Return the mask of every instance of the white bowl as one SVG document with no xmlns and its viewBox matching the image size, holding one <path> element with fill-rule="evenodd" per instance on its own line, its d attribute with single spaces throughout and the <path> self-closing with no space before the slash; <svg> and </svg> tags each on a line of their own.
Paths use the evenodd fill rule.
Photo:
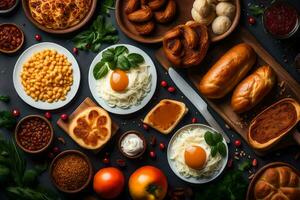
<svg viewBox="0 0 300 200">
<path fill-rule="evenodd" d="M 157 74 L 155 66 L 151 58 L 142 50 L 141 49 L 131 45 L 125 44 L 117 44 L 115 45 L 110 46 L 103 50 L 95 57 L 90 66 L 88 78 L 89 78 L 89 84 L 90 90 L 95 100 L 106 110 L 111 113 L 118 114 L 122 115 L 131 114 L 138 111 L 148 104 L 155 92 L 157 83 Z M 151 88 L 150 92 L 146 95 L 139 105 L 134 105 L 130 107 L 125 109 L 118 107 L 113 107 L 109 106 L 105 100 L 101 98 L 97 92 L 97 81 L 94 77 L 93 74 L 93 70 L 95 66 L 102 58 L 102 53 L 106 50 L 110 48 L 114 48 L 118 46 L 123 46 L 127 47 L 130 53 L 137 53 L 143 56 L 147 65 L 149 65 L 149 71 L 152 77 L 151 78 Z"/>
<path fill-rule="evenodd" d="M 65 48 L 57 44 L 48 42 L 44 42 L 32 46 L 25 50 L 19 58 L 16 63 L 14 68 L 13 77 L 13 81 L 14 87 L 21 99 L 32 107 L 43 110 L 54 110 L 62 107 L 69 103 L 75 96 L 79 88 L 80 82 L 80 71 L 79 66 L 76 60 L 72 54 Z M 22 71 L 23 65 L 32 55 L 46 49 L 52 49 L 56 50 L 59 54 L 63 54 L 67 57 L 69 62 L 72 64 L 73 72 L 73 86 L 72 84 L 71 89 L 67 94 L 65 101 L 60 101 L 51 103 L 39 101 L 36 101 L 31 97 L 26 94 L 21 83 L 20 76 Z"/>
<path fill-rule="evenodd" d="M 183 127 L 176 131 L 170 140 L 168 145 L 167 154 L 167 159 L 170 167 L 175 174 L 181 179 L 187 182 L 195 184 L 202 184 L 210 182 L 217 178 L 224 170 L 227 164 L 228 158 L 228 147 L 226 142 L 224 138 L 223 139 L 223 143 L 225 144 L 227 153 L 225 158 L 222 158 L 219 171 L 212 176 L 208 178 L 202 178 L 198 179 L 194 177 L 191 177 L 187 178 L 181 175 L 177 170 L 173 161 L 170 159 L 171 147 L 172 146 L 174 141 L 178 136 L 178 135 L 182 133 L 183 130 L 198 128 L 207 129 L 208 131 L 217 132 L 216 130 L 209 126 L 202 124 L 190 124 Z"/>
</svg>

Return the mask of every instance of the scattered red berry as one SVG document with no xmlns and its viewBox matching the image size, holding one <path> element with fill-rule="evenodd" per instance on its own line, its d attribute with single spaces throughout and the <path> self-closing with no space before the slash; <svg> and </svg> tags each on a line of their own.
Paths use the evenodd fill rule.
<svg viewBox="0 0 300 200">
<path fill-rule="evenodd" d="M 109 157 L 108 159 L 107 157 L 103 159 L 103 163 L 105 164 L 109 164 L 110 162 Z"/>
<path fill-rule="evenodd" d="M 46 112 L 45 115 L 46 118 L 50 120 L 52 117 L 52 116 L 50 112 Z"/>
<path fill-rule="evenodd" d="M 60 151 L 59 147 L 54 147 L 53 149 L 53 153 L 56 154 L 60 153 Z"/>
<path fill-rule="evenodd" d="M 73 53 L 77 55 L 78 53 L 78 48 L 74 47 L 73 49 Z"/>
<path fill-rule="evenodd" d="M 17 109 L 13 109 L 12 111 L 12 115 L 15 117 L 19 117 L 20 115 L 20 111 Z"/>
<path fill-rule="evenodd" d="M 165 81 L 161 81 L 161 86 L 163 87 L 167 87 L 168 85 L 169 84 Z"/>
<path fill-rule="evenodd" d="M 156 153 L 154 151 L 150 151 L 149 154 L 150 158 L 155 159 L 156 157 Z"/>
<path fill-rule="evenodd" d="M 170 86 L 169 88 L 168 86 L 168 90 L 170 93 L 174 93 L 176 91 L 175 87 Z"/>
<path fill-rule="evenodd" d="M 143 129 L 147 131 L 148 129 L 149 131 L 149 126 L 147 124 L 143 123 Z"/>
<path fill-rule="evenodd" d="M 116 161 L 117 165 L 121 167 L 125 167 L 126 165 L 126 164 L 125 160 L 121 159 L 117 159 Z"/>
<path fill-rule="evenodd" d="M 37 34 L 35 36 L 35 40 L 37 41 L 41 41 L 42 39 L 41 35 Z"/>
<path fill-rule="evenodd" d="M 52 159 L 54 157 L 54 153 L 50 152 L 49 152 L 47 156 L 48 156 L 48 158 Z"/>
<path fill-rule="evenodd" d="M 235 147 L 240 147 L 241 145 L 241 141 L 239 140 L 235 140 L 234 143 Z"/>
<path fill-rule="evenodd" d="M 229 159 L 227 163 L 227 168 L 232 168 L 233 164 L 233 160 L 231 159 Z"/>
<path fill-rule="evenodd" d="M 164 142 L 163 144 L 162 141 L 159 145 L 160 150 L 162 150 L 162 152 L 165 148 Z"/>
<path fill-rule="evenodd" d="M 62 114 L 60 117 L 63 121 L 67 121 L 68 119 L 68 115 L 67 114 Z"/>
<path fill-rule="evenodd" d="M 254 25 L 256 23 L 256 19 L 252 16 L 248 16 L 248 22 L 250 25 Z"/>
<path fill-rule="evenodd" d="M 197 118 L 193 117 L 195 118 L 192 118 L 192 123 L 197 123 L 198 122 Z"/>
<path fill-rule="evenodd" d="M 151 136 L 150 141 L 150 145 L 154 147 L 156 145 L 157 141 L 156 137 L 155 136 Z"/>
<path fill-rule="evenodd" d="M 257 160 L 258 159 L 253 159 L 252 162 L 252 166 L 255 167 L 256 167 L 258 163 Z"/>
</svg>

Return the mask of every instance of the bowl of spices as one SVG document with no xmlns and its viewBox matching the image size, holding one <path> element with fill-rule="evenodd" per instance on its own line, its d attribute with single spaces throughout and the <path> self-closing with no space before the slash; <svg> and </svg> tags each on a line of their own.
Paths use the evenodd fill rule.
<svg viewBox="0 0 300 200">
<path fill-rule="evenodd" d="M 30 115 L 26 117 L 25 117 L 17 124 L 15 132 L 15 139 L 18 146 L 24 151 L 28 153 L 34 154 L 38 154 L 44 152 L 51 144 L 53 140 L 53 135 L 54 135 L 52 126 L 47 119 L 42 116 L 36 115 Z"/>
<path fill-rule="evenodd" d="M 20 0 L 0 0 L 0 14 L 6 14 L 10 12 L 18 5 L 19 1 Z"/>
<path fill-rule="evenodd" d="M 89 184 L 92 178 L 93 173 L 93 169 L 91 163 L 86 155 L 79 151 L 75 150 L 69 150 L 62 152 L 55 157 L 52 162 L 50 166 L 50 173 L 51 179 L 54 185 L 61 191 L 65 193 L 70 193 L 70 194 L 79 192 L 85 189 Z"/>
<path fill-rule="evenodd" d="M 146 145 L 147 145 L 145 138 L 142 134 L 136 131 L 132 130 L 124 133 L 119 139 L 119 144 L 118 144 L 120 152 L 126 157 L 129 158 L 133 159 L 141 157 L 144 153 L 146 149 Z"/>
<path fill-rule="evenodd" d="M 22 46 L 24 42 L 24 34 L 22 30 L 15 24 L 7 23 L 3 24 L 0 24 L 0 52 L 9 54 L 14 53 L 19 50 Z"/>
<path fill-rule="evenodd" d="M 297 9 L 292 6 L 286 2 L 284 1 L 277 1 L 274 3 L 264 11 L 263 18 L 263 24 L 265 28 L 265 30 L 273 36 L 278 39 L 285 39 L 290 37 L 296 33 L 299 27 L 299 15 Z"/>
</svg>

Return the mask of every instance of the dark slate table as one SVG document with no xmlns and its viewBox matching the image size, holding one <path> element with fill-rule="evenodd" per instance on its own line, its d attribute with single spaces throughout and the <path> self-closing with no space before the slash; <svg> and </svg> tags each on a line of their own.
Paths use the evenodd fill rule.
<svg viewBox="0 0 300 200">
<path fill-rule="evenodd" d="M 200 123 L 207 123 L 185 97 L 178 91 L 174 94 L 169 93 L 158 85 L 157 89 L 151 102 L 143 109 L 139 112 L 129 116 L 123 117 L 116 115 L 110 115 L 120 126 L 119 131 L 99 154 L 94 154 L 81 148 L 72 141 L 56 124 L 60 114 L 65 113 L 69 114 L 87 97 L 92 97 L 88 85 L 88 71 L 91 63 L 96 54 L 89 52 L 80 52 L 76 58 L 80 66 L 81 74 L 82 75 L 80 88 L 74 100 L 62 109 L 52 112 L 53 116 L 52 122 L 56 136 L 63 136 L 68 144 L 63 145 L 57 141 L 54 144 L 62 150 L 73 149 L 77 149 L 87 154 L 90 158 L 96 171 L 105 166 L 102 161 L 105 152 L 111 152 L 111 158 L 112 166 L 116 166 L 116 159 L 123 158 L 117 148 L 117 143 L 119 135 L 128 130 L 135 129 L 144 133 L 147 139 L 154 135 L 158 142 L 163 142 L 167 145 L 171 135 L 163 135 L 153 130 L 148 131 L 144 131 L 141 126 L 140 121 L 151 108 L 163 98 L 170 98 L 177 99 L 186 103 L 189 109 L 189 113 L 180 123 L 175 130 L 184 125 L 191 123 L 192 117 L 197 117 Z M 0 16 L 0 23 L 11 22 L 20 25 L 25 33 L 26 41 L 22 49 L 14 55 L 8 55 L 0 54 L 0 94 L 8 94 L 11 98 L 11 102 L 7 105 L 0 102 L 0 110 L 18 108 L 21 112 L 20 118 L 30 114 L 39 114 L 43 115 L 45 112 L 31 107 L 22 101 L 18 96 L 13 86 L 12 76 L 14 65 L 23 50 L 37 43 L 34 38 L 35 34 L 41 34 L 43 43 L 47 41 L 57 43 L 72 51 L 72 44 L 71 40 L 74 35 L 58 36 L 46 33 L 38 29 L 26 18 L 20 4 L 13 14 L 6 16 Z M 252 32 L 267 51 L 300 83 L 300 75 L 297 71 L 294 65 L 294 58 L 300 51 L 300 40 L 298 39 L 279 41 L 269 36 L 262 27 L 261 20 L 257 17 L 257 22 L 254 26 L 247 23 L 247 17 L 248 13 L 247 6 L 251 3 L 267 4 L 270 1 L 264 0 L 248 0 L 242 1 L 242 9 L 241 24 L 247 27 Z M 147 165 L 153 165 L 163 170 L 168 179 L 170 187 L 188 186 L 195 187 L 184 182 L 177 177 L 171 170 L 167 162 L 166 153 L 159 150 L 158 145 L 155 148 L 157 155 L 157 160 L 152 160 L 145 154 L 143 161 L 134 161 L 126 160 L 127 167 L 123 169 L 127 182 L 131 173 L 140 166 Z M 300 169 L 300 160 L 296 160 L 295 156 L 299 151 L 299 147 L 292 147 L 288 148 L 283 151 L 275 152 L 263 158 L 258 158 L 243 140 L 243 150 L 252 157 L 258 159 L 258 167 L 274 161 L 281 161 L 289 163 Z M 152 58 L 156 66 L 158 74 L 158 81 L 164 80 L 173 83 L 158 62 L 155 60 L 154 53 L 159 47 L 159 45 L 145 45 L 134 41 L 128 38 L 119 30 L 120 43 L 125 43 L 134 45 L 146 51 Z M 49 179 L 48 173 L 44 173 L 39 180 L 44 186 L 55 189 Z M 59 193 L 62 198 L 67 199 L 83 199 L 86 195 L 93 194 L 91 187 L 90 190 L 76 197 L 70 197 Z M 238 134 L 228 129 L 227 133 L 233 141 L 241 138 Z M 29 166 L 38 161 L 38 159 L 31 156 L 25 155 Z M 213 115 L 226 131 L 224 122 L 216 113 L 212 111 Z M 8 138 L 14 135 L 6 130 L 0 130 L 1 134 Z M 128 187 L 122 195 L 121 200 L 130 199 L 128 192 Z M 300 10 L 300 1 L 290 0 L 288 1 Z M 229 146 L 231 155 L 236 150 L 232 144 Z M 113 13 L 113 11 L 110 20 L 117 27 Z M 3 193 L 0 189 L 0 199 L 5 199 Z M 94 17 L 100 12 L 99 5 Z M 245 171 L 245 179 L 249 176 Z M 241 161 L 234 161 L 236 167 L 236 163 Z M 102 49 L 108 45 L 103 45 Z M 196 187 L 206 187 L 204 185 Z"/>
</svg>

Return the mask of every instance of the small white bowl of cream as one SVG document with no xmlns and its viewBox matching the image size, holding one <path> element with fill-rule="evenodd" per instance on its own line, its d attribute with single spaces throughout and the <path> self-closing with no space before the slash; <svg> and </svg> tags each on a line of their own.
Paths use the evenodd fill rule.
<svg viewBox="0 0 300 200">
<path fill-rule="evenodd" d="M 146 141 L 143 135 L 140 133 L 134 130 L 133 130 L 125 132 L 120 138 L 119 141 L 119 149 L 122 154 L 127 157 L 133 159 L 138 158 L 143 155 L 146 149 Z"/>
</svg>

